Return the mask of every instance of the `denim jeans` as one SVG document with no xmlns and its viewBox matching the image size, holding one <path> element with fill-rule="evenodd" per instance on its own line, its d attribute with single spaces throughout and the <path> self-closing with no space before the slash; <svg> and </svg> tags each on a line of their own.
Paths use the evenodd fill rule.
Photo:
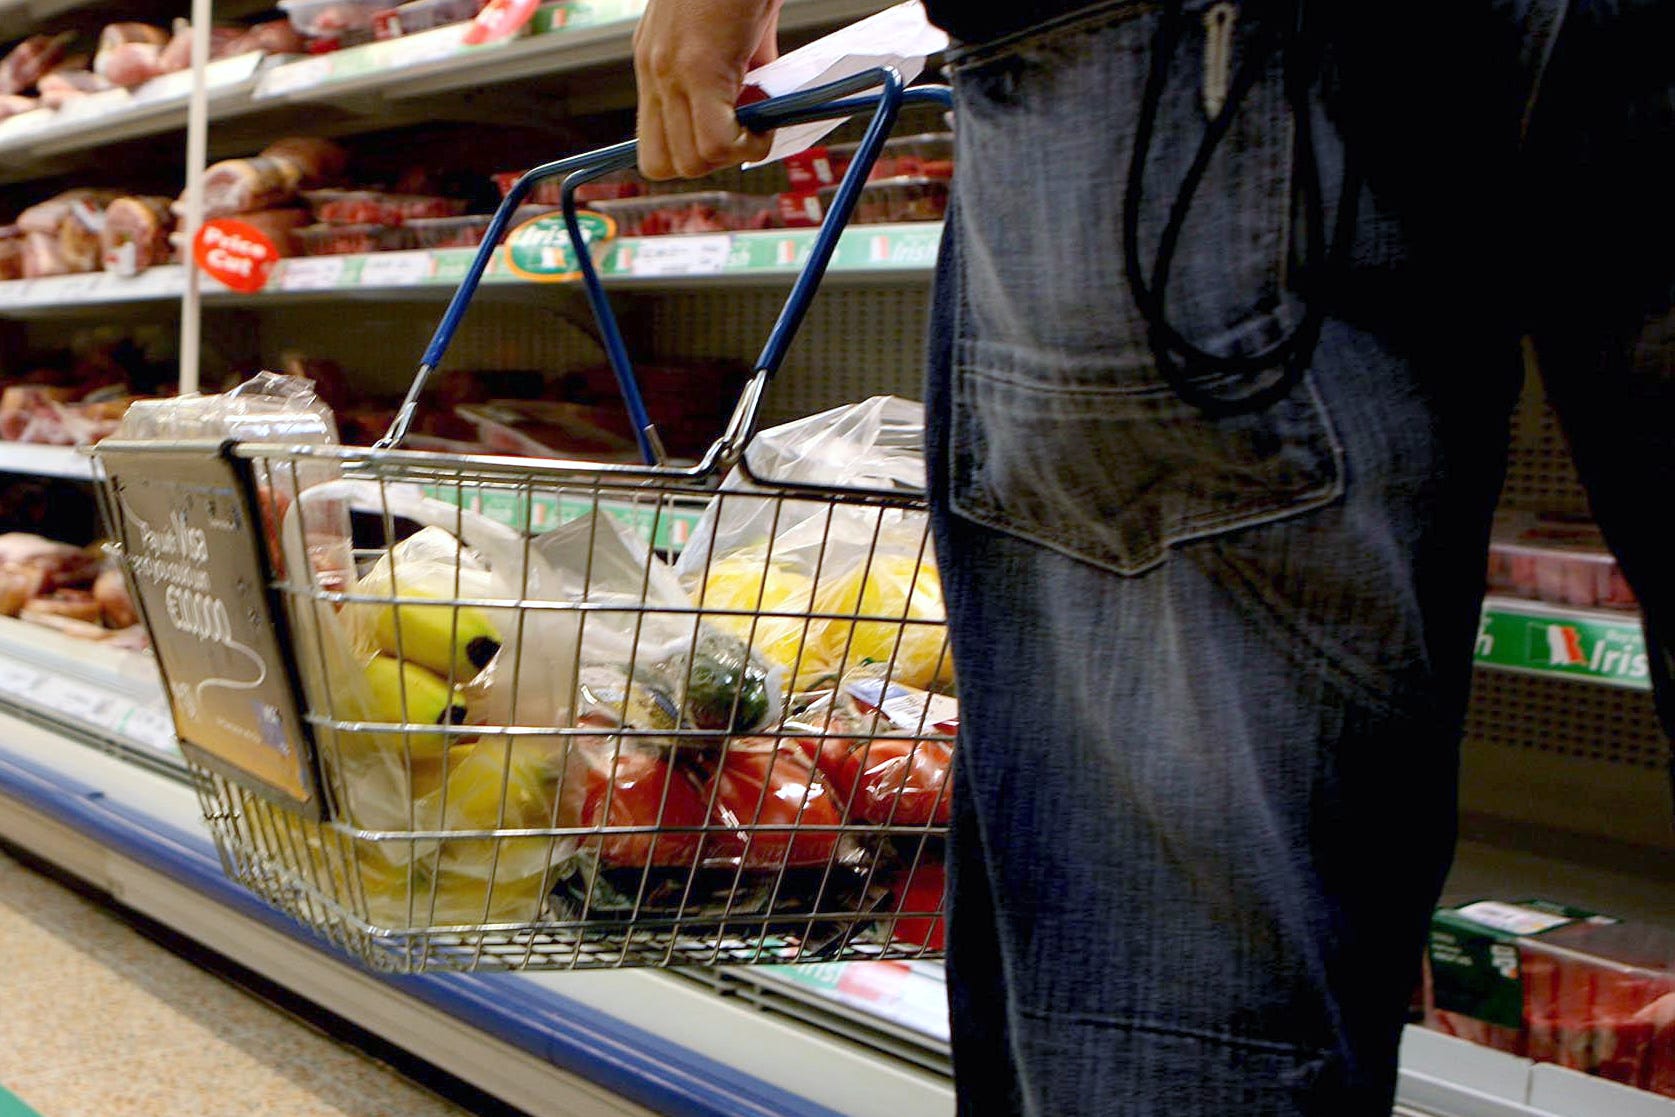
<svg viewBox="0 0 1675 1117">
<path fill-rule="evenodd" d="M 1353 6 L 1311 108 L 1329 229 L 1347 160 L 1363 178 L 1348 265 L 1319 291 L 1327 313 L 1306 375 L 1284 400 L 1259 414 L 1208 419 L 1162 383 L 1123 270 L 1121 204 L 1158 6 L 1131 0 L 956 57 L 958 175 L 938 277 L 927 392 L 932 501 L 963 705 L 951 863 L 949 984 L 960 1114 L 1044 1117 L 1371 1117 L 1391 1110 L 1398 1039 L 1454 841 L 1458 753 L 1489 535 L 1521 373 L 1520 337 L 1532 335 L 1598 514 L 1657 635 L 1674 624 L 1657 499 L 1675 490 L 1674 247 L 1663 166 L 1671 145 L 1670 4 L 1482 3 L 1441 17 Z M 1167 289 L 1170 321 L 1201 346 L 1222 353 L 1254 353 L 1300 320 L 1296 132 L 1276 59 L 1246 97 L 1193 202 Z M 1204 126 L 1202 37 L 1179 41 L 1146 174 L 1139 241 L 1153 247 Z M 1235 25 L 1235 62 L 1250 50 L 1267 8 L 1247 2 Z M 1669 709 L 1669 656 L 1658 652 L 1660 698 Z M 1192 29 L 1208 3 L 1187 4 Z"/>
</svg>

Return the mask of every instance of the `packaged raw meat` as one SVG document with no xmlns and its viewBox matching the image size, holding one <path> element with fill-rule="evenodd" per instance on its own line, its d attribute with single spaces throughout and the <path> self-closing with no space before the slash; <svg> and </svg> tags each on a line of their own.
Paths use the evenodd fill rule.
<svg viewBox="0 0 1675 1117">
<path fill-rule="evenodd" d="M 638 461 L 637 453 L 620 410 L 539 401 L 501 400 L 485 404 L 460 406 L 456 412 L 476 427 L 479 439 L 499 453 L 517 456 L 552 458 L 584 457 L 590 460 Z"/>
<path fill-rule="evenodd" d="M 0 536 L 0 567 L 29 569 L 41 574 L 38 594 L 52 594 L 60 590 L 90 585 L 103 561 L 96 552 L 26 533 L 7 533 Z"/>
<path fill-rule="evenodd" d="M 340 181 L 347 170 L 349 152 L 331 140 L 315 137 L 286 137 L 271 143 L 260 153 L 262 157 L 290 162 L 299 173 L 298 184 L 299 189 L 317 189 Z"/>
<path fill-rule="evenodd" d="M 0 95 L 21 94 L 35 85 L 42 76 L 49 72 L 63 59 L 67 47 L 75 38 L 74 33 L 67 32 L 59 35 L 36 35 L 25 39 L 14 47 L 0 62 Z"/>
<path fill-rule="evenodd" d="M 414 247 L 413 233 L 403 226 L 366 224 L 349 225 L 317 224 L 296 229 L 292 234 L 302 255 L 334 255 L 355 254 L 406 249 Z"/>
<path fill-rule="evenodd" d="M 287 18 L 267 21 L 251 26 L 229 42 L 225 51 L 226 56 L 256 51 L 277 55 L 306 53 L 308 43 Z"/>
<path fill-rule="evenodd" d="M 113 190 L 79 188 L 66 191 L 23 211 L 18 217 L 17 225 L 22 231 L 56 234 L 63 223 L 73 215 L 80 204 L 100 211 L 123 192 Z"/>
<path fill-rule="evenodd" d="M 405 223 L 417 239 L 417 246 L 423 248 L 473 247 L 480 244 L 492 221 L 492 215 L 465 215 L 467 216 L 411 219 Z"/>
<path fill-rule="evenodd" d="M 949 180 L 953 173 L 953 137 L 951 133 L 935 133 L 892 139 L 886 142 L 868 177 L 870 181 L 908 177 Z M 812 149 L 807 154 L 823 151 L 824 160 L 819 156 L 805 163 L 809 169 L 793 172 L 788 159 L 787 171 L 793 188 L 815 188 L 839 182 L 860 144 L 855 142 Z"/>
<path fill-rule="evenodd" d="M 204 218 L 229 216 L 277 207 L 295 198 L 303 172 L 297 164 L 286 159 L 257 156 L 251 158 L 227 160 L 211 165 L 203 174 Z M 186 212 L 184 195 L 173 206 L 178 215 Z"/>
<path fill-rule="evenodd" d="M 948 204 L 949 184 L 947 180 L 922 177 L 871 180 L 862 190 L 851 219 L 854 224 L 898 223 L 942 220 Z M 834 184 L 819 191 L 823 211 L 828 206 L 838 187 Z"/>
<path fill-rule="evenodd" d="M 1650 925 L 1582 920 L 1519 940 L 1529 1057 L 1675 1097 L 1675 932 Z"/>
<path fill-rule="evenodd" d="M 318 38 L 338 38 L 347 32 L 370 32 L 374 15 L 388 6 L 386 0 L 279 0 L 278 6 L 287 16 L 293 27 L 302 35 Z"/>
<path fill-rule="evenodd" d="M 159 65 L 165 74 L 187 69 L 191 64 L 192 35 L 190 21 L 178 18 L 173 22 L 172 37 L 159 55 Z M 214 25 L 211 29 L 210 61 L 214 61 L 240 52 L 247 35 L 253 30 L 235 26 Z M 276 21 L 290 31 L 288 21 Z M 298 38 L 299 52 L 301 42 Z"/>
<path fill-rule="evenodd" d="M 0 95 L 0 121 L 4 121 L 10 117 L 35 110 L 42 107 L 38 99 L 15 94 Z"/>
<path fill-rule="evenodd" d="M 90 94 L 108 91 L 117 88 L 116 84 L 104 77 L 89 71 L 63 69 L 42 76 L 38 83 L 41 105 L 47 108 L 58 109 L 73 101 Z"/>
<path fill-rule="evenodd" d="M 413 219 L 451 217 L 461 215 L 467 203 L 462 200 L 427 196 L 393 194 L 373 191 L 319 190 L 305 192 L 304 197 L 320 222 L 333 225 L 399 225 Z"/>
<path fill-rule="evenodd" d="M 607 175 L 578 187 L 576 191 L 577 201 L 583 204 L 604 200 L 638 197 L 647 194 L 647 186 L 634 172 L 626 170 Z M 560 206 L 562 202 L 562 177 L 544 180 L 536 185 L 526 198 L 526 205 Z M 503 198 L 524 172 L 504 172 L 492 176 Z"/>
<path fill-rule="evenodd" d="M 373 20 L 374 36 L 380 39 L 390 39 L 472 19 L 483 6 L 482 0 L 411 0 L 405 3 L 377 13 Z"/>
<path fill-rule="evenodd" d="M 152 266 L 169 262 L 171 253 L 169 236 L 175 225 L 168 197 L 128 196 L 114 200 L 107 208 L 101 239 L 103 270 L 125 275 L 131 275 Z"/>
<path fill-rule="evenodd" d="M 70 274 L 71 270 L 64 257 L 59 245 L 59 239 L 56 233 L 31 232 L 25 233 L 21 252 L 20 269 L 22 278 L 39 278 Z"/>
<path fill-rule="evenodd" d="M 1506 514 L 1498 515 L 1489 554 L 1488 587 L 1490 592 L 1566 605 L 1634 609 L 1638 604 L 1597 526 L 1586 520 L 1565 517 Z"/>
<path fill-rule="evenodd" d="M 0 226 L 0 281 L 14 280 L 23 278 L 24 235 L 16 225 Z"/>
<path fill-rule="evenodd" d="M 595 201 L 591 206 L 616 220 L 620 236 L 647 236 L 773 228 L 780 224 L 775 198 L 716 191 L 695 193 Z"/>
<path fill-rule="evenodd" d="M 165 72 L 161 60 L 162 51 L 171 38 L 169 31 L 144 23 L 120 22 L 107 25 L 101 33 L 92 69 L 95 74 L 120 87 L 133 88 Z"/>
</svg>

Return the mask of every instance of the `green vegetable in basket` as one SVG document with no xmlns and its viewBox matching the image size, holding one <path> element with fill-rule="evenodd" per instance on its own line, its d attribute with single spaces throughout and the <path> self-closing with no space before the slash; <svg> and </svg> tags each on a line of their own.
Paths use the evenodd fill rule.
<svg viewBox="0 0 1675 1117">
<path fill-rule="evenodd" d="M 684 721 L 695 728 L 713 731 L 748 732 L 760 727 L 769 718 L 771 707 L 768 673 L 740 639 L 725 633 L 705 628 L 690 655 L 678 655 L 662 666 L 669 676 L 684 684 L 681 706 Z"/>
</svg>

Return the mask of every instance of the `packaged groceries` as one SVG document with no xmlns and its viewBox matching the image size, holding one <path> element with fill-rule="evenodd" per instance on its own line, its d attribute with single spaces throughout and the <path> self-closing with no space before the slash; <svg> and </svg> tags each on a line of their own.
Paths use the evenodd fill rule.
<svg viewBox="0 0 1675 1117">
<path fill-rule="evenodd" d="M 1433 1028 L 1516 1054 L 1675 1097 L 1675 933 L 1540 900 L 1481 901 L 1435 912 L 1427 960 L 1426 1023 Z"/>
<path fill-rule="evenodd" d="M 1636 599 L 1597 527 L 1592 521 L 1551 515 L 1505 514 L 1497 516 L 1489 556 L 1488 587 L 1490 592 L 1572 606 L 1636 609 Z"/>
</svg>

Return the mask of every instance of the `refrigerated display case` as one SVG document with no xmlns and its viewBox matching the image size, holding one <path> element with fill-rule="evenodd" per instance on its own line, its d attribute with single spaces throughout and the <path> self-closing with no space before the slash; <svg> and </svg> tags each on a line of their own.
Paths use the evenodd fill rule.
<svg viewBox="0 0 1675 1117">
<path fill-rule="evenodd" d="M 225 881 L 185 775 L 155 670 L 143 653 L 112 649 L 0 617 L 0 836 L 61 865 L 123 903 L 212 947 L 530 1112 L 908 1115 L 952 1111 L 941 968 L 919 963 L 586 974 L 373 976 L 344 963 Z M 1664 749 L 1645 688 L 1644 646 L 1632 613 L 1497 595 L 1484 608 L 1463 785 L 1465 839 L 1449 896 L 1541 895 L 1674 926 L 1675 851 Z M 514 115 L 551 132 L 548 149 L 524 148 L 478 168 L 488 174 L 578 149 L 621 130 L 633 103 L 628 54 L 635 2 L 554 4 L 529 35 L 467 50 L 448 26 L 312 56 L 241 55 L 210 63 L 205 72 L 209 159 L 247 155 L 276 138 L 320 129 L 342 139 L 392 137 L 427 157 Z M 0 352 L 60 347 L 90 328 L 172 329 L 185 301 L 201 322 L 202 346 L 191 372 L 207 384 L 299 351 L 333 358 L 356 393 L 387 395 L 403 387 L 444 299 L 463 273 L 471 251 L 443 237 L 477 227 L 466 218 L 429 238 L 423 221 L 411 227 L 420 248 L 279 260 L 263 290 L 245 294 L 206 279 L 195 302 L 181 265 L 0 281 Z M 882 393 L 917 396 L 928 287 L 941 225 L 918 220 L 853 228 L 844 235 L 824 293 L 765 406 L 773 423 Z M 783 285 L 810 249 L 810 229 L 727 229 L 682 236 L 619 236 L 601 250 L 600 269 L 650 356 L 673 362 L 745 357 L 766 332 Z M 26 114 L 0 123 L 0 225 L 24 202 L 115 168 L 131 168 L 157 190 L 181 183 L 191 82 L 173 74 L 142 90 L 70 113 Z M 1472 1117 L 1672 1117 L 1675 1102 L 1414 1028 L 1403 1049 L 1403 1112 Z M 569 288 L 496 267 L 459 347 L 460 368 L 575 372 L 598 361 Z M 1554 422 L 1533 388 L 1521 412 L 1505 504 L 1514 511 L 1586 513 Z M 0 442 L 0 472 L 86 485 L 91 463 L 73 448 Z M 794 40 L 884 6 L 874 0 L 787 0 L 784 27 Z M 0 4 L 0 36 L 47 28 L 71 2 Z M 786 187 L 767 170 L 764 185 L 724 174 L 705 186 L 772 196 Z M 937 118 L 902 132 L 943 130 Z"/>
</svg>

